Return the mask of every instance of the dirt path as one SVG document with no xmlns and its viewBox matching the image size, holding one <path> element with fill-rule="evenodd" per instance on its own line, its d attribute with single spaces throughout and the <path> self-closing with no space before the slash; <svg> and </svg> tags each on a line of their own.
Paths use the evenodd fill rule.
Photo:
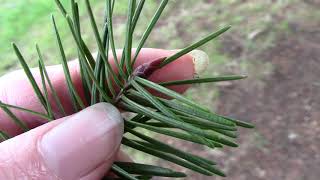
<svg viewBox="0 0 320 180">
<path fill-rule="evenodd" d="M 255 132 L 244 130 L 240 132 L 241 136 L 239 140 L 240 148 L 235 150 L 228 149 L 221 151 L 209 151 L 205 148 L 194 145 L 177 142 L 171 142 L 182 149 L 191 150 L 196 154 L 211 158 L 218 161 L 220 165 L 228 173 L 228 179 L 245 180 L 318 180 L 320 176 L 320 93 L 320 88 L 317 84 L 320 80 L 320 29 L 307 28 L 296 26 L 294 32 L 289 36 L 284 36 L 277 41 L 274 47 L 266 51 L 257 58 L 265 62 L 269 62 L 274 66 L 271 75 L 262 78 L 261 82 L 255 82 L 248 80 L 238 82 L 226 87 L 220 87 L 220 96 L 218 106 L 219 113 L 227 115 L 231 115 L 240 119 L 249 120 L 256 125 Z M 221 179 L 217 177 L 206 177 L 196 174 L 192 174 L 188 179 L 200 180 Z"/>
<path fill-rule="evenodd" d="M 242 163 L 240 166 L 234 163 L 228 167 L 230 179 L 261 179 L 284 180 L 317 180 L 320 176 L 320 108 L 320 87 L 316 85 L 319 81 L 320 73 L 320 35 L 319 31 L 309 32 L 302 28 L 298 27 L 294 33 L 288 37 L 280 38 L 274 47 L 260 56 L 265 61 L 270 61 L 274 67 L 273 73 L 264 80 L 264 84 L 262 88 L 254 88 L 243 87 L 239 89 L 237 85 L 232 88 L 228 88 L 222 89 L 220 102 L 228 102 L 219 107 L 220 113 L 227 114 L 234 114 L 235 117 L 252 120 L 256 125 L 256 137 L 252 139 L 243 138 L 242 140 L 247 148 L 243 149 L 243 154 L 238 154 L 234 156 L 236 162 Z M 244 86 L 243 82 L 240 86 Z"/>
</svg>

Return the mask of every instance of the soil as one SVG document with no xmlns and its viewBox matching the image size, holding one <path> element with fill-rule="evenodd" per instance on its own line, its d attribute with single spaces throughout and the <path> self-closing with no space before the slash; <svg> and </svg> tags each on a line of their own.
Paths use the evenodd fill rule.
<svg viewBox="0 0 320 180">
<path fill-rule="evenodd" d="M 234 149 L 225 148 L 223 151 L 215 150 L 209 150 L 203 147 L 178 141 L 174 141 L 163 138 L 163 140 L 196 154 L 217 161 L 219 166 L 227 173 L 228 179 L 245 180 L 318 180 L 320 176 L 320 74 L 320 25 L 310 27 L 301 23 L 291 25 L 292 33 L 280 36 L 273 47 L 253 58 L 264 63 L 272 63 L 272 69 L 271 73 L 259 79 L 250 79 L 233 83 L 227 86 L 219 86 L 220 94 L 218 102 L 218 113 L 226 115 L 230 115 L 239 119 L 250 121 L 256 125 L 255 130 L 241 130 L 239 134 L 242 136 L 237 140 L 241 147 Z M 188 179 L 200 180 L 223 179 L 219 177 L 208 177 L 187 171 Z M 184 171 L 184 169 L 176 166 L 171 166 L 175 169 Z M 167 162 L 162 164 L 168 167 Z M 258 69 L 262 67 L 255 67 Z"/>
</svg>

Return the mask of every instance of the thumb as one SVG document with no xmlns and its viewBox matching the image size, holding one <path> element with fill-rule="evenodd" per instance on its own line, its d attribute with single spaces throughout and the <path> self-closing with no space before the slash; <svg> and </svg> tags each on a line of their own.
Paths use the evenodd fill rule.
<svg viewBox="0 0 320 180">
<path fill-rule="evenodd" d="M 0 144 L 0 179 L 60 179 L 64 180 L 85 179 L 100 179 L 111 166 L 119 148 L 123 132 L 123 122 L 120 113 L 115 107 L 110 104 L 104 103 L 99 103 L 83 110 L 75 114 L 46 124 L 36 128 L 28 132 L 15 137 Z"/>
</svg>

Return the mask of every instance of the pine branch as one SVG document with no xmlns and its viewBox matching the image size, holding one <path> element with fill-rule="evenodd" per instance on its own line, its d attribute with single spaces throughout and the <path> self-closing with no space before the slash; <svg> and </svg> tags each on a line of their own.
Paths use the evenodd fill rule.
<svg viewBox="0 0 320 180">
<path fill-rule="evenodd" d="M 162 57 L 139 66 L 134 69 L 139 53 L 144 46 L 169 1 L 165 0 L 161 1 L 148 26 L 141 38 L 135 51 L 132 50 L 134 32 L 146 0 L 140 0 L 137 4 L 136 0 L 128 0 L 128 6 L 125 37 L 126 38 L 121 59 L 117 55 L 113 24 L 113 12 L 116 0 L 106 0 L 105 16 L 101 35 L 89 0 L 84 0 L 91 27 L 98 49 L 98 54 L 96 58 L 93 57 L 88 45 L 83 41 L 82 36 L 78 2 L 70 0 L 71 10 L 70 14 L 59 0 L 55 1 L 67 24 L 76 46 L 83 88 L 86 95 L 85 99 L 81 99 L 74 85 L 69 69 L 62 42 L 63 37 L 60 36 L 54 17 L 52 16 L 53 29 L 57 44 L 70 98 L 75 112 L 79 111 L 88 105 L 103 102 L 107 102 L 136 115 L 131 118 L 125 119 L 125 134 L 122 141 L 123 145 L 173 163 L 204 175 L 211 176 L 215 174 L 221 176 L 226 176 L 216 165 L 216 163 L 203 157 L 184 151 L 172 145 L 162 142 L 135 129 L 139 128 L 169 137 L 206 146 L 212 148 L 221 148 L 225 146 L 237 147 L 235 140 L 238 136 L 237 132 L 238 127 L 253 128 L 252 124 L 215 113 L 178 93 L 168 88 L 173 85 L 179 85 L 238 80 L 247 77 L 242 75 L 238 75 L 189 79 L 157 83 L 149 81 L 148 78 L 157 70 L 176 60 L 184 55 L 216 38 L 228 30 L 230 26 L 225 27 L 197 41 L 169 57 Z M 12 109 L 25 112 L 50 121 L 55 119 L 54 112 L 49 99 L 49 92 L 51 93 L 60 113 L 67 117 L 66 112 L 53 85 L 50 80 L 40 48 L 36 45 L 42 88 L 37 84 L 29 67 L 17 46 L 13 43 L 13 48 L 24 70 L 45 113 L 36 112 L 28 109 L 0 102 L 0 108 L 24 131 L 28 131 L 29 127 L 10 110 Z M 119 177 L 106 177 L 102 179 L 150 179 L 154 176 L 180 178 L 187 176 L 183 173 L 162 167 L 137 163 L 127 163 L 115 162 L 110 170 Z M 172 99 L 165 99 L 150 93 L 149 88 L 156 91 Z M 109 50 L 112 55 L 117 69 L 113 69 L 109 61 Z M 5 140 L 11 138 L 4 131 L 0 131 L 0 139 Z M 131 135 L 129 139 L 127 134 Z"/>
</svg>

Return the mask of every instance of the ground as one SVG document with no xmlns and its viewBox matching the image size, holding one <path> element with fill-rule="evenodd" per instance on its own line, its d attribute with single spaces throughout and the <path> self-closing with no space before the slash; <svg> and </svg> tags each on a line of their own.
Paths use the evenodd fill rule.
<svg viewBox="0 0 320 180">
<path fill-rule="evenodd" d="M 192 144 L 170 141 L 174 145 L 217 161 L 228 174 L 228 179 L 247 180 L 269 179 L 276 180 L 319 180 L 320 154 L 320 120 L 320 89 L 318 85 L 320 74 L 320 24 L 299 22 L 291 25 L 292 33 L 279 35 L 273 46 L 260 54 L 254 56 L 253 61 L 261 61 L 260 63 L 250 62 L 254 64 L 252 76 L 265 68 L 266 63 L 272 63 L 272 70 L 260 79 L 253 77 L 238 82 L 218 85 L 219 93 L 216 106 L 219 113 L 247 120 L 257 125 L 254 131 L 246 130 L 241 131 L 239 140 L 240 148 L 235 150 L 228 149 L 223 151 L 215 150 L 208 153 L 208 149 Z M 228 42 L 224 48 L 232 56 L 240 53 L 242 47 L 235 48 L 229 46 L 237 42 Z M 213 178 L 191 173 L 190 179 L 204 180 L 208 179 L 221 179 L 217 177 Z"/>
<path fill-rule="evenodd" d="M 315 85 L 320 75 L 320 37 L 305 29 L 300 29 L 291 36 L 279 39 L 275 46 L 261 55 L 263 61 L 271 62 L 274 66 L 274 70 L 269 76 L 264 78 L 260 84 L 251 83 L 250 79 L 237 83 L 233 83 L 227 86 L 220 87 L 220 94 L 218 106 L 218 112 L 224 114 L 228 114 L 241 119 L 248 119 L 256 125 L 255 131 L 252 136 L 252 131 L 244 131 L 239 134 L 241 135 L 240 142 L 241 146 L 239 150 L 209 154 L 209 158 L 217 159 L 228 173 L 229 178 L 241 180 L 252 179 L 293 180 L 317 180 L 320 175 L 318 169 L 320 166 L 320 135 L 319 111 L 320 107 L 319 86 Z M 191 179 L 212 179 L 194 174 Z M 200 148 L 199 151 L 192 151 L 195 153 L 207 153 Z M 185 149 L 195 149 L 191 144 Z"/>
<path fill-rule="evenodd" d="M 238 142 L 241 147 L 234 149 L 213 150 L 192 144 L 161 137 L 161 139 L 180 148 L 217 161 L 219 166 L 227 173 L 228 179 L 247 180 L 317 180 L 320 176 L 320 110 L 320 11 L 320 0 L 275 0 L 271 1 L 245 0 L 240 1 L 212 0 L 204 0 L 197 2 L 190 0 L 184 0 L 171 3 L 147 43 L 147 47 L 156 47 L 170 49 L 182 48 L 189 43 L 227 24 L 233 24 L 232 30 L 219 39 L 201 48 L 209 54 L 211 60 L 207 73 L 203 76 L 214 76 L 220 74 L 247 74 L 249 78 L 237 82 L 219 83 L 212 85 L 202 85 L 196 86 L 188 91 L 187 95 L 221 114 L 251 122 L 257 126 L 254 130 L 240 130 Z M 40 33 L 38 38 L 44 47 L 47 57 L 57 57 L 50 39 L 46 33 Z M 154 1 L 148 5 L 149 11 L 144 12 L 135 40 L 139 39 L 153 11 L 156 7 Z M 6 49 L 0 52 L 6 57 L 6 62 L 0 65 L 0 73 L 4 73 L 4 69 L 16 68 L 12 55 L 8 55 Z M 171 167 L 168 163 L 149 158 L 140 154 L 136 155 L 131 152 L 136 160 L 161 164 L 165 167 Z M 119 6 L 120 10 L 115 13 L 120 17 L 114 22 L 119 33 L 123 29 L 123 21 L 126 15 L 120 12 L 126 7 Z M 32 25 L 32 35 L 25 35 L 19 43 L 28 46 L 38 26 Z M 188 179 L 204 180 L 209 179 L 222 179 L 218 177 L 207 177 L 187 171 L 189 175 Z M 72 52 L 72 46 L 66 46 L 67 56 L 72 57 L 77 52 Z M 90 47 L 95 48 L 90 43 L 90 34 L 84 37 L 89 41 Z M 101 9 L 98 1 L 94 1 L 97 9 Z M 120 42 L 123 38 L 118 32 L 117 36 Z M 26 50 L 27 56 L 32 57 L 32 53 Z M 70 41 L 70 37 L 65 37 L 66 44 Z M 175 169 L 185 171 L 180 167 L 172 166 Z M 45 26 L 45 32 L 49 29 Z M 90 29 L 85 26 L 85 30 Z"/>
</svg>

